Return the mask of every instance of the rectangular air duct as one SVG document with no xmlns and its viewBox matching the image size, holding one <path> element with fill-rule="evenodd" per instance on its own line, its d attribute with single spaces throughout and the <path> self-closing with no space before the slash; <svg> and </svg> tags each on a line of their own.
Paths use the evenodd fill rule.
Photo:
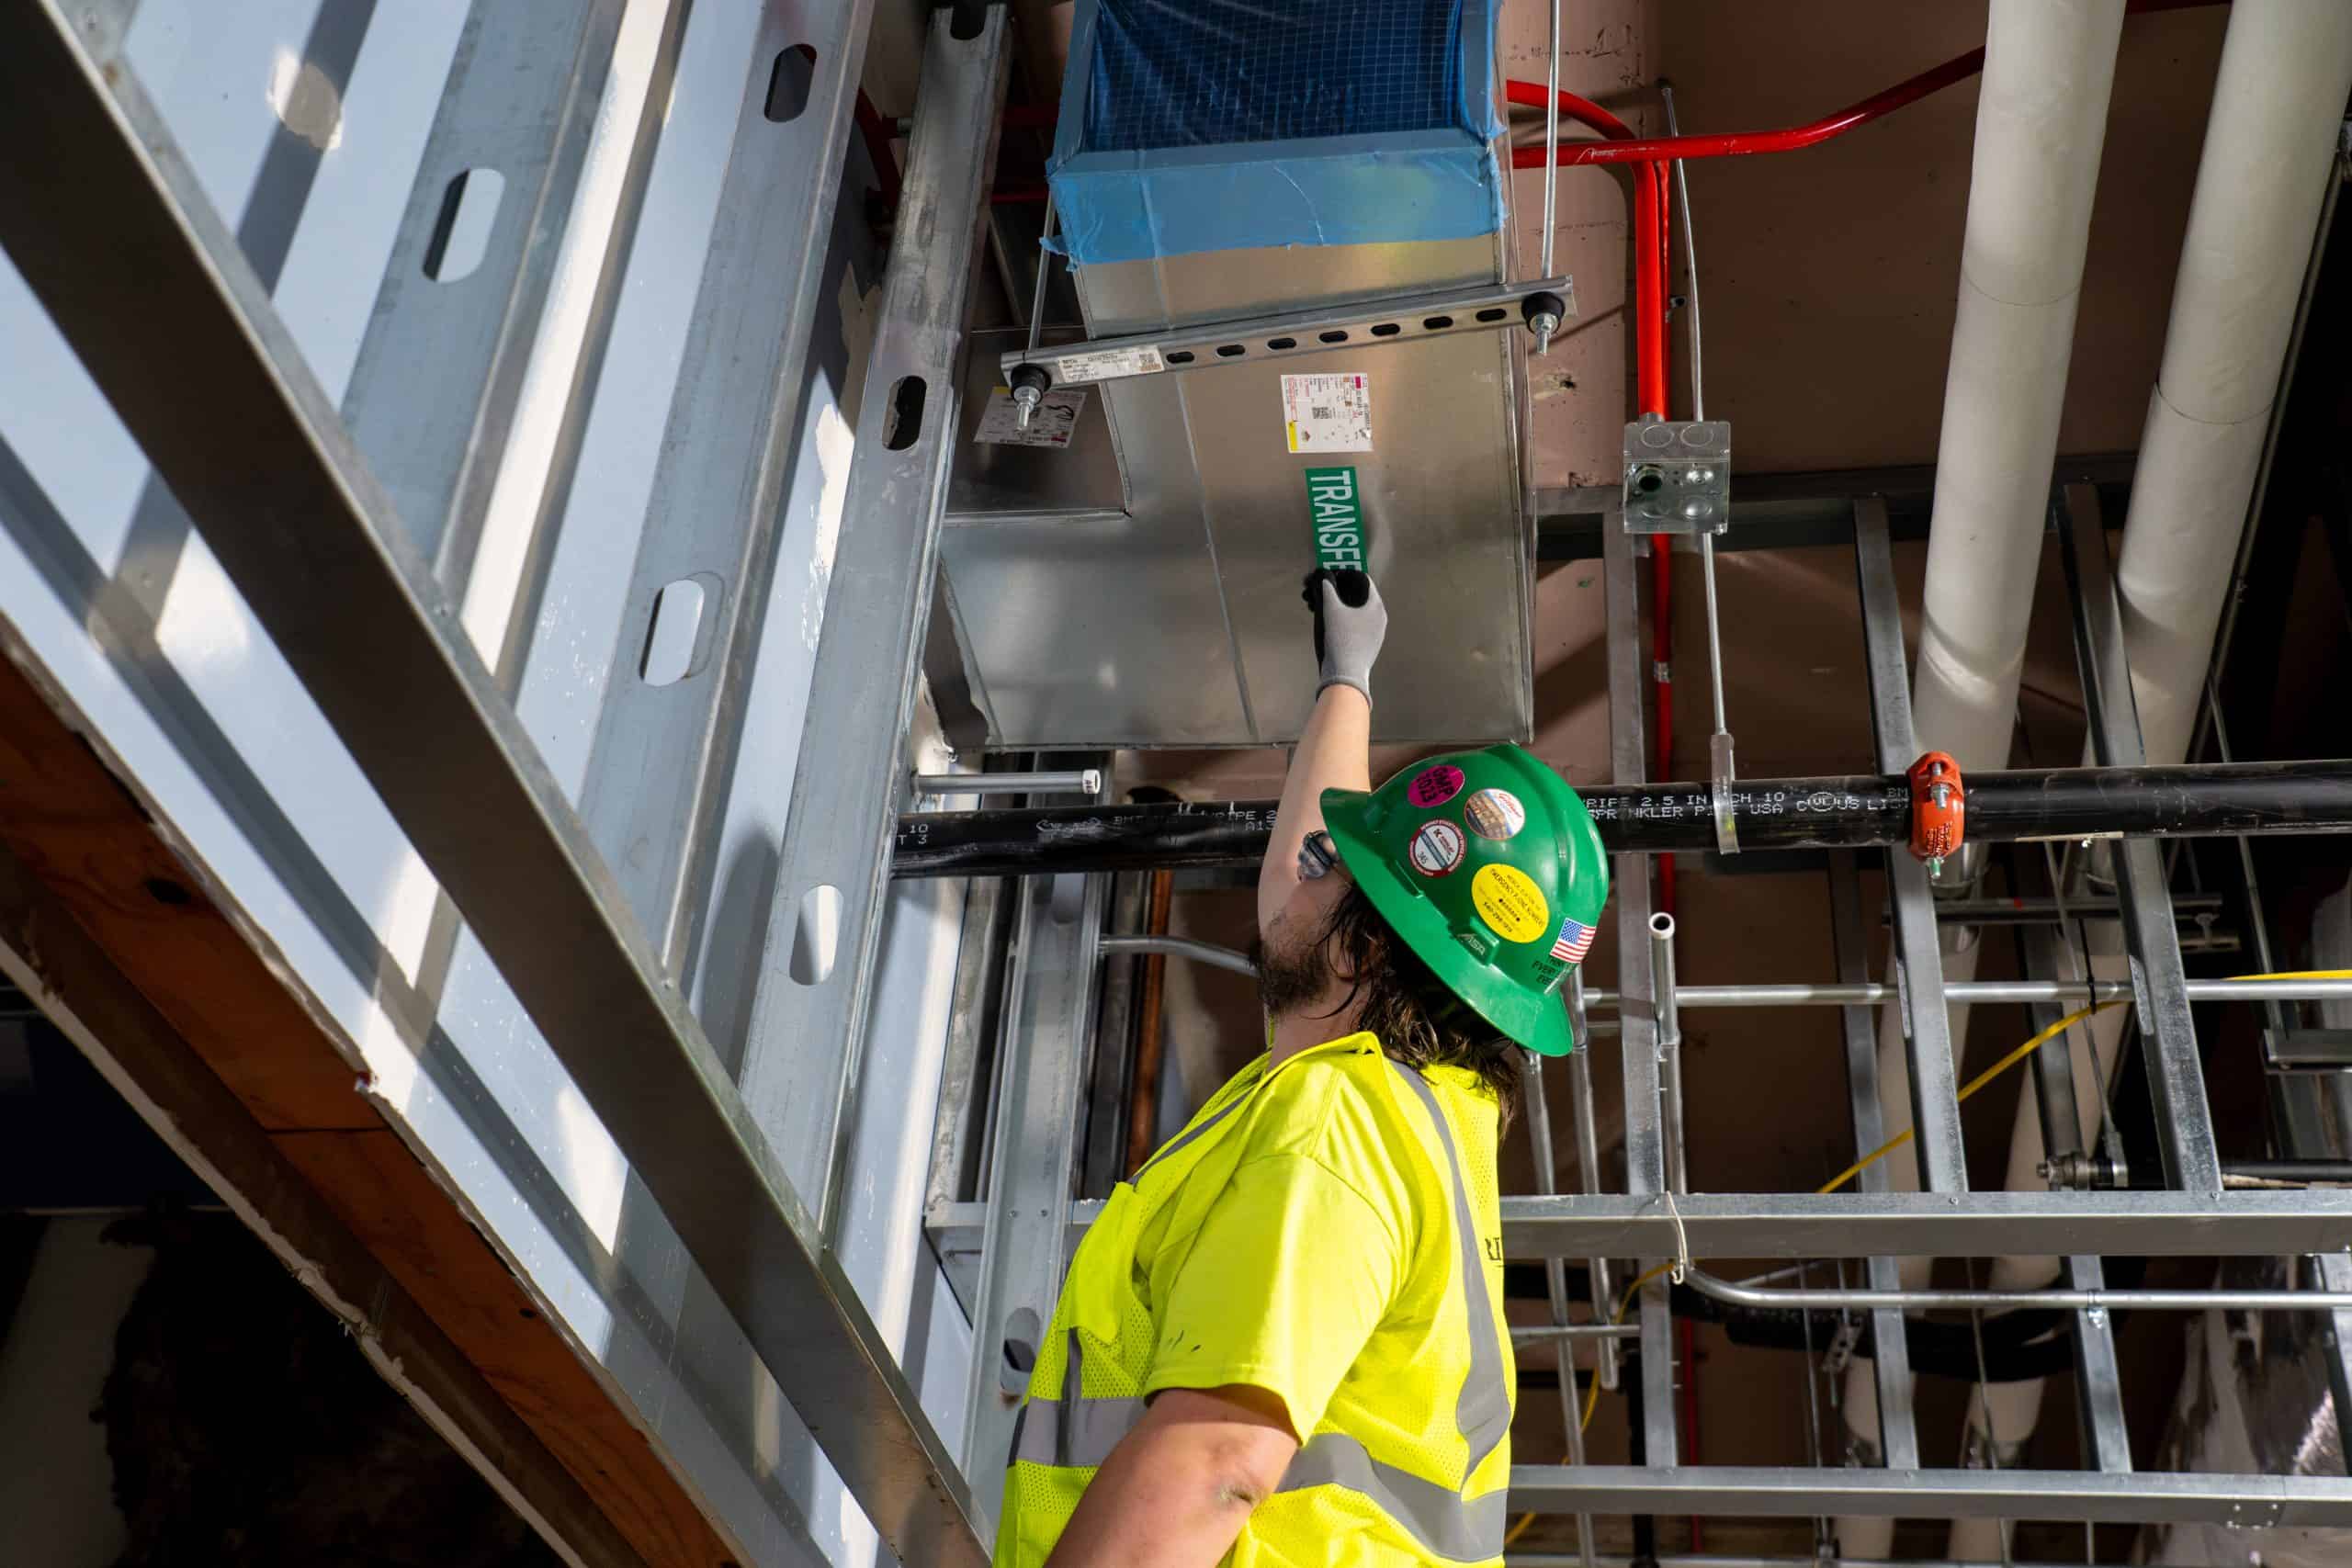
<svg viewBox="0 0 2352 1568">
<path fill-rule="evenodd" d="M 1505 327 L 1385 344 L 1359 329 L 1343 349 L 1306 341 L 1282 354 L 1092 385 L 1065 450 L 978 444 L 973 436 L 1001 381 L 996 352 L 1022 346 L 1019 333 L 975 333 L 963 437 L 942 550 L 946 596 L 972 695 L 994 748 L 1243 746 L 1295 739 L 1312 705 L 1316 674 L 1300 580 L 1317 562 L 1309 471 L 1332 493 L 1360 495 L 1369 559 L 1392 615 L 1374 716 L 1377 738 L 1401 743 L 1525 739 L 1531 728 L 1532 522 L 1524 509 L 1517 412 L 1526 339 L 1514 312 Z M 1079 0 L 1050 177 L 1089 339 L 1440 289 L 1492 287 L 1511 277 L 1495 57 L 1496 0 L 1202 0 L 1180 9 L 1133 0 Z M 1358 388 L 1368 403 L 1368 435 L 1343 431 Z"/>
</svg>

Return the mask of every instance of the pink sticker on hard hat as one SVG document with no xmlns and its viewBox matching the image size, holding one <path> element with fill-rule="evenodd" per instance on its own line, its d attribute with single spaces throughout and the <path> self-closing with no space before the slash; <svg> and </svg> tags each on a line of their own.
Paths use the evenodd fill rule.
<svg viewBox="0 0 2352 1568">
<path fill-rule="evenodd" d="M 1452 800 L 1464 785 L 1464 775 L 1462 770 L 1449 764 L 1437 764 L 1427 769 L 1413 780 L 1408 789 L 1408 799 L 1413 806 L 1422 808 L 1435 807 Z"/>
</svg>

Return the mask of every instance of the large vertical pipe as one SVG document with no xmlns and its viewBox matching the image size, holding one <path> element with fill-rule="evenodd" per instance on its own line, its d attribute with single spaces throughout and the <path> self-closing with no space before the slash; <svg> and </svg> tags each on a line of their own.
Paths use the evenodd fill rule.
<svg viewBox="0 0 2352 1568">
<path fill-rule="evenodd" d="M 2338 0 L 2269 0 L 2232 7 L 2190 209 L 2157 384 L 2151 396 L 2116 575 L 2146 759 L 2156 765 L 2184 760 L 2257 475 L 2266 429 L 2278 394 L 2300 291 L 2316 234 L 2352 78 L 2352 7 Z M 2025 1382 L 1993 1386 L 1985 1404 L 1997 1450 L 2013 1453 L 2033 1432 L 2043 1384 Z M 2013 1190 L 2040 1188 L 2041 1127 L 2023 1103 L 2013 1132 L 2007 1184 Z M 2003 1258 L 1994 1269 L 1996 1289 L 2032 1288 L 2056 1278 L 2056 1258 Z M 1959 1558 L 1998 1551 L 1996 1521 L 1956 1523 L 1949 1550 Z M 2090 1021 L 2099 1062 L 2111 1069 L 2125 1015 L 2119 1010 Z M 2120 949 L 2113 929 L 2094 934 L 2095 947 Z M 2094 964 L 2120 968 L 2120 954 L 2099 953 Z M 2077 1096 L 2091 1091 L 2078 1063 Z"/>
<path fill-rule="evenodd" d="M 1920 746 L 1951 751 L 1965 769 L 2006 766 L 2043 529 L 2124 0 L 1995 0 L 1990 9 L 1954 329 L 1940 434 L 1921 637 L 1915 666 L 1914 721 Z M 1880 1083 L 1888 1133 L 1911 1125 L 1907 1069 L 1897 1009 L 1882 1014 Z M 1845 1406 L 1856 1442 L 1874 1450 L 1878 1438 L 1872 1371 L 1859 1364 L 1849 1370 Z M 1838 1539 L 1847 1556 L 1884 1556 L 1892 1544 L 1893 1520 L 1839 1519 Z M 1916 1190 L 1917 1173 L 1905 1150 L 1888 1157 L 1893 1186 Z M 1973 950 L 1947 956 L 1947 981 L 1973 977 Z M 1905 1260 L 1905 1283 L 1924 1282 L 1925 1259 Z M 1951 1039 L 1965 1041 L 1966 1009 L 1953 1014 Z"/>
<path fill-rule="evenodd" d="M 2152 393 L 2116 575 L 2147 760 L 2154 764 L 2181 761 L 2186 751 L 2278 384 L 2352 80 L 2352 7 L 2335 0 L 2268 0 L 2232 8 L 2176 283 L 2159 380 Z"/>
</svg>

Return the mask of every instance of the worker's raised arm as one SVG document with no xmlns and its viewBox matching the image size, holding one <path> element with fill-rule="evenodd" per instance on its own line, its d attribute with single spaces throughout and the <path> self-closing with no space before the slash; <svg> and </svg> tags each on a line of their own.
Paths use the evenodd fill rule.
<svg viewBox="0 0 2352 1568">
<path fill-rule="evenodd" d="M 1299 854 L 1307 836 L 1323 829 L 1321 794 L 1328 788 L 1368 790 L 1372 671 L 1386 631 L 1387 615 L 1377 590 L 1365 573 L 1317 573 L 1308 580 L 1310 604 L 1319 600 L 1315 625 L 1320 679 L 1315 708 L 1294 752 L 1259 883 L 1258 919 L 1262 934 L 1297 890 L 1301 878 Z"/>
</svg>

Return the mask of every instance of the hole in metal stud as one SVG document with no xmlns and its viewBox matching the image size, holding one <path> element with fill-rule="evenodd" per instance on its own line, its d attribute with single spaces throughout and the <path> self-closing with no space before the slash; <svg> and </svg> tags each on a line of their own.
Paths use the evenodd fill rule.
<svg viewBox="0 0 2352 1568">
<path fill-rule="evenodd" d="M 423 262 L 423 271 L 427 277 L 439 283 L 456 283 L 478 269 L 486 255 L 503 187 L 503 177 L 494 169 L 478 168 L 462 171 L 451 180 Z"/>
</svg>

